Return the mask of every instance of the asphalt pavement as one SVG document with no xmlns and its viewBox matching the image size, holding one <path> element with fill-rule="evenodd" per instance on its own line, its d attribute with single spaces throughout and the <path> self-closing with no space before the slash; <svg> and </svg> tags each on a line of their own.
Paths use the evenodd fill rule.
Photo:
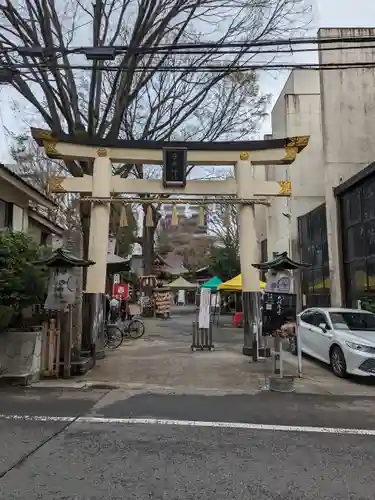
<svg viewBox="0 0 375 500">
<path fill-rule="evenodd" d="M 78 390 L 8 389 L 0 392 L 0 500 L 73 500 L 166 499 L 170 500 L 273 499 L 281 500 L 292 499 L 373 499 L 375 488 L 373 465 L 375 458 L 375 398 L 296 394 L 277 394 L 262 392 L 255 395 L 210 396 L 165 394 L 149 394 L 116 390 Z"/>
</svg>

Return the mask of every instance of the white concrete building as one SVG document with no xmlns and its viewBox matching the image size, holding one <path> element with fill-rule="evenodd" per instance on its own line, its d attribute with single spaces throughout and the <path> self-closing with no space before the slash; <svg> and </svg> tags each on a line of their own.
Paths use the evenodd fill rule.
<svg viewBox="0 0 375 500">
<path fill-rule="evenodd" d="M 331 305 L 354 305 L 356 300 L 375 295 L 375 277 L 370 279 L 368 271 L 373 257 L 368 235 L 375 233 L 375 221 L 373 230 L 367 229 L 369 216 L 361 209 L 365 197 L 359 184 L 358 172 L 363 172 L 361 182 L 365 182 L 363 170 L 375 160 L 375 67 L 350 67 L 343 69 L 295 70 L 291 74 L 272 111 L 272 138 L 311 135 L 310 144 L 291 167 L 266 167 L 266 178 L 278 180 L 291 179 L 293 194 L 291 200 L 276 199 L 268 212 L 267 229 L 267 245 L 269 258 L 275 252 L 290 250 L 295 259 L 308 256 L 313 268 L 303 276 L 307 283 L 302 293 L 319 295 L 323 288 L 330 296 Z M 364 63 L 375 62 L 375 43 L 365 41 L 350 43 L 340 41 L 318 52 L 321 65 Z M 362 29 L 320 29 L 319 38 L 375 37 L 375 29 Z M 359 210 L 358 221 L 350 222 L 347 208 L 349 201 L 344 201 L 343 193 L 356 188 L 358 192 L 357 201 L 349 202 Z M 359 248 L 354 251 L 354 241 L 350 231 L 355 226 L 364 239 Z M 371 202 L 375 206 L 375 196 Z"/>
<path fill-rule="evenodd" d="M 307 70 L 299 70 L 292 72 L 275 104 L 272 113 L 272 138 L 290 137 L 300 135 L 310 135 L 310 142 L 303 154 L 299 155 L 294 163 L 290 167 L 274 166 L 266 167 L 266 180 L 291 180 L 293 188 L 293 195 L 291 199 L 283 198 L 275 199 L 267 215 L 267 234 L 269 257 L 275 252 L 291 251 L 297 239 L 297 218 L 324 202 L 324 177 L 320 106 L 319 73 Z"/>
</svg>

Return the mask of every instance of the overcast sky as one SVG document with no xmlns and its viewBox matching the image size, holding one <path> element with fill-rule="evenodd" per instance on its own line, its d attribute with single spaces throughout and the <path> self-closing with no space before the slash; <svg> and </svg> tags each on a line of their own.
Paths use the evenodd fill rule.
<svg viewBox="0 0 375 500">
<path fill-rule="evenodd" d="M 375 27 L 375 0 L 315 0 L 314 13 L 314 18 L 310 28 L 313 35 L 319 27 Z M 13 117 L 13 112 L 7 104 L 6 88 L 1 88 L 1 97 L 0 102 L 1 106 L 0 121 L 0 149 L 1 155 L 0 162 L 7 163 L 9 160 L 7 141 L 3 130 L 4 125 L 9 129 L 15 132 L 21 132 L 22 130 L 17 129 L 17 123 Z M 287 77 L 287 73 L 281 74 L 273 74 L 263 73 L 261 79 L 261 91 L 265 93 L 271 93 L 272 97 L 271 110 L 273 102 L 275 101 L 283 86 Z M 265 121 L 261 129 L 261 137 L 265 133 L 270 133 L 269 119 Z M 300 56 L 297 62 L 302 62 Z"/>
</svg>

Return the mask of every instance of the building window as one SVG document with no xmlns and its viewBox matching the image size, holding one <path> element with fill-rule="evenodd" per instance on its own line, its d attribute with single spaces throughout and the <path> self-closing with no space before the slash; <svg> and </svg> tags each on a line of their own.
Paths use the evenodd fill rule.
<svg viewBox="0 0 375 500">
<path fill-rule="evenodd" d="M 13 207 L 11 203 L 0 200 L 0 230 L 11 229 L 12 229 Z"/>
<path fill-rule="evenodd" d="M 362 184 L 346 192 L 339 198 L 341 221 L 343 271 L 345 306 L 350 307 L 356 307 L 359 300 L 363 306 L 372 310 L 375 306 L 375 181 L 374 177 L 364 180 Z"/>
<path fill-rule="evenodd" d="M 324 204 L 298 218 L 298 237 L 300 256 L 301 261 L 311 266 L 301 272 L 301 290 L 306 300 L 305 304 L 307 307 L 322 306 L 330 306 L 330 289 L 329 268 L 328 245 L 326 218 L 326 208 Z"/>
<path fill-rule="evenodd" d="M 40 241 L 40 245 L 45 246 L 47 246 L 48 239 L 49 235 L 48 233 L 42 232 L 41 235 Z"/>
</svg>

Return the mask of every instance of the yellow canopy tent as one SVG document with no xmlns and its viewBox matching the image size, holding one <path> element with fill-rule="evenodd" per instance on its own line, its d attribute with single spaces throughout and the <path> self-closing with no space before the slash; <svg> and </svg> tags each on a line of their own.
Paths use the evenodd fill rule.
<svg viewBox="0 0 375 500">
<path fill-rule="evenodd" d="M 230 280 L 225 282 L 221 283 L 218 287 L 219 290 L 230 291 L 242 291 L 242 278 L 241 273 Z M 260 289 L 264 289 L 266 285 L 266 283 L 262 281 L 260 281 Z"/>
</svg>

